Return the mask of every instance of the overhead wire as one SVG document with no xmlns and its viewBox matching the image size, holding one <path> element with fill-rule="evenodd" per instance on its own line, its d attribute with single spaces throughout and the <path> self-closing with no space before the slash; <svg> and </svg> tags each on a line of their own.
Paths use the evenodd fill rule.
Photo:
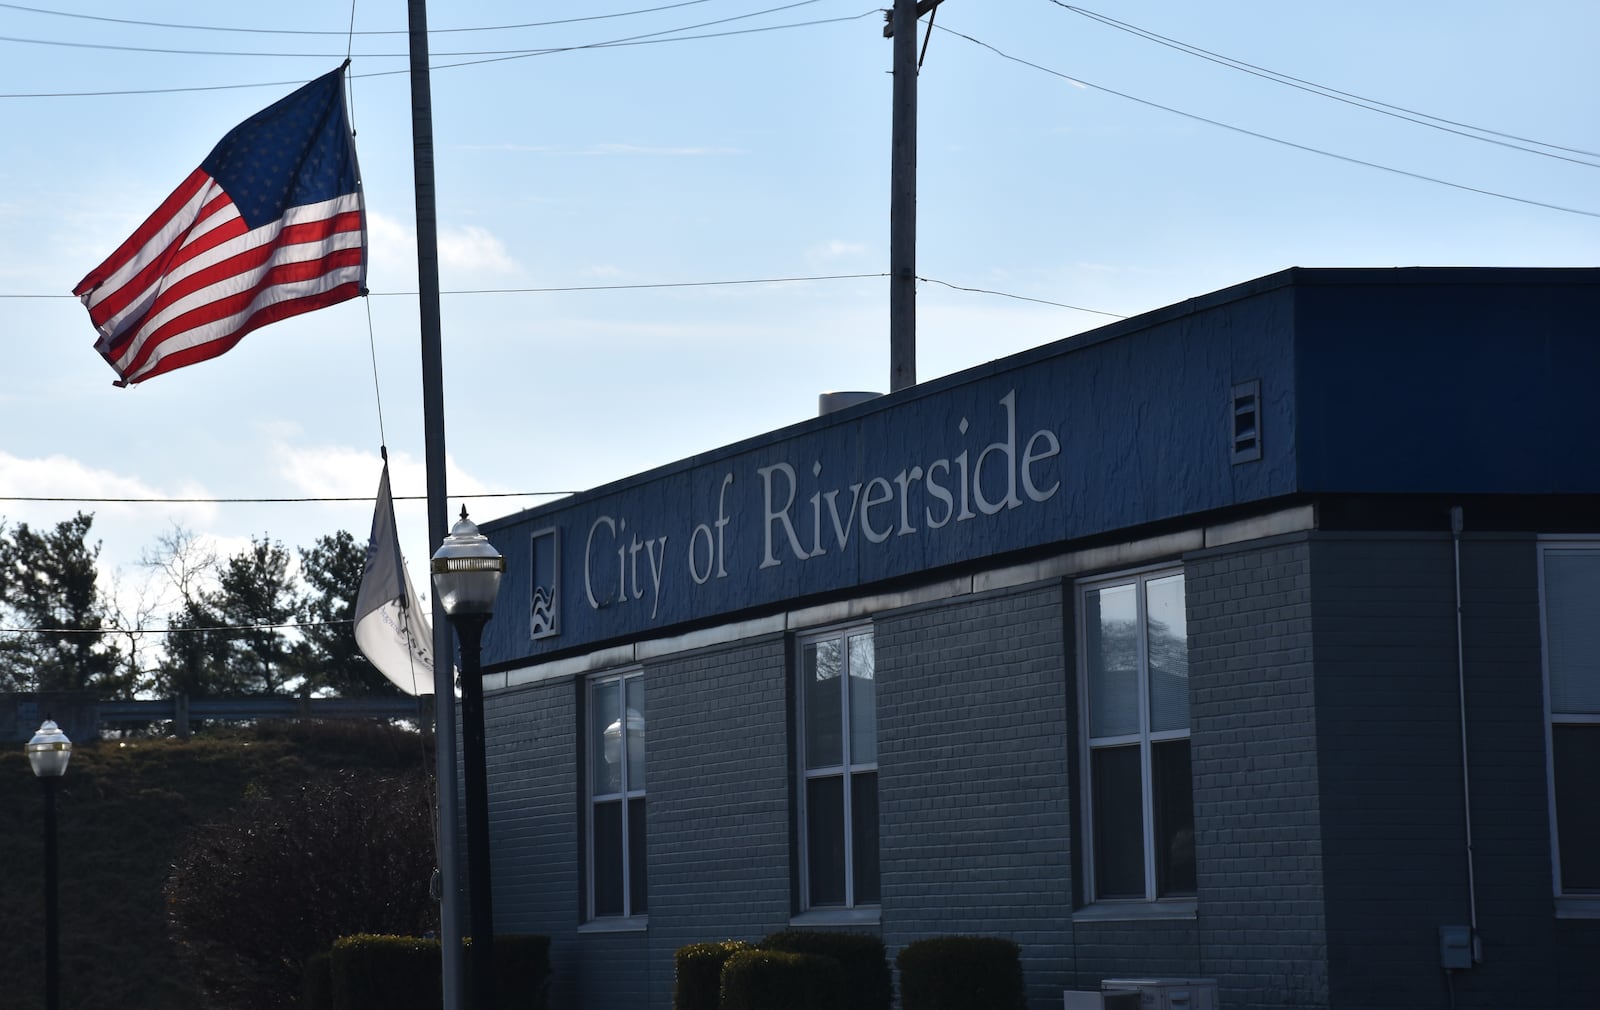
<svg viewBox="0 0 1600 1010">
<path fill-rule="evenodd" d="M 1190 112 L 1091 82 L 1084 79 L 1005 52 L 993 44 L 940 25 L 939 30 L 950 33 L 992 53 L 1001 58 L 1061 79 L 1073 84 L 1208 125 L 1290 148 L 1344 162 L 1463 191 L 1560 212 L 1600 219 L 1600 211 L 1567 206 L 1465 184 L 1300 143 Z"/>
<path fill-rule="evenodd" d="M 345 31 L 298 29 L 273 29 L 176 23 L 131 19 L 45 9 L 9 3 L 0 3 L 0 8 L 38 14 L 134 26 L 244 34 L 266 34 L 308 36 L 344 36 Z M 677 3 L 619 12 L 546 21 L 486 26 L 472 26 L 451 28 L 429 27 L 428 35 L 486 31 L 504 31 L 528 28 L 549 27 L 648 14 L 702 4 L 712 0 L 683 0 Z M 409 34 L 407 29 L 352 31 L 358 36 L 403 36 Z"/>
<path fill-rule="evenodd" d="M 1111 27 L 1193 56 L 1267 80 L 1356 107 L 1455 135 L 1540 156 L 1553 158 L 1592 168 L 1600 168 L 1600 164 L 1567 154 L 1583 155 L 1587 158 L 1600 158 L 1600 153 L 1538 140 L 1457 121 L 1333 88 L 1210 51 L 1060 0 L 1048 0 L 1054 5 Z M 1549 150 L 1533 150 L 1524 144 L 1530 144 Z"/>
<path fill-rule="evenodd" d="M 524 58 L 594 48 L 604 48 L 665 37 L 763 16 L 817 3 L 822 0 L 794 0 L 790 3 L 742 14 L 600 42 L 567 46 L 521 47 L 508 49 L 431 52 L 429 58 L 484 57 Z M 167 55 L 285 58 L 327 58 L 314 53 L 257 51 L 184 49 L 117 44 L 36 39 L 0 35 L 0 42 Z M 405 52 L 390 53 L 363 53 L 364 57 L 372 59 L 403 59 L 410 55 Z"/>
</svg>

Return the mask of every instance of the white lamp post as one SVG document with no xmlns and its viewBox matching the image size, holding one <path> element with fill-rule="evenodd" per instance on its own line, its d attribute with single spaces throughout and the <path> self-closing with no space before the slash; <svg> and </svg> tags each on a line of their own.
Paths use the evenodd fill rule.
<svg viewBox="0 0 1600 1010">
<path fill-rule="evenodd" d="M 56 785 L 66 770 L 71 754 L 72 742 L 48 716 L 26 746 L 26 752 L 33 771 L 44 788 L 45 870 L 45 944 L 46 1010 L 60 1010 L 57 881 L 58 875 L 56 810 Z"/>
<path fill-rule="evenodd" d="M 480 657 L 482 630 L 491 617 L 505 563 L 503 558 L 468 518 L 463 506 L 461 517 L 432 558 L 431 570 L 436 593 L 460 641 L 461 701 L 471 938 L 471 1000 L 474 1010 L 490 1010 L 494 991 L 492 894 L 489 859 L 487 773 Z"/>
</svg>

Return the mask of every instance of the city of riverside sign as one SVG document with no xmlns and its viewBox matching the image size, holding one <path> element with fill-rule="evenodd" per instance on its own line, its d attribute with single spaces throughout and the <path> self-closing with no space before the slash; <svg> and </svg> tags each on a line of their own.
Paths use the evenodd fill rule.
<svg viewBox="0 0 1600 1010">
<path fill-rule="evenodd" d="M 831 478 L 837 468 L 817 457 L 799 469 L 788 459 L 764 464 L 743 472 L 728 468 L 716 479 L 714 500 L 703 518 L 676 532 L 648 526 L 666 519 L 665 515 L 604 511 L 589 519 L 581 558 L 584 601 L 592 611 L 629 607 L 647 613 L 646 623 L 659 619 L 665 592 L 675 584 L 695 590 L 744 572 L 743 585 L 759 584 L 763 573 L 843 554 L 881 548 L 903 538 L 936 537 L 945 529 L 1050 501 L 1062 489 L 1060 438 L 1049 426 L 1019 435 L 1016 389 L 998 398 L 999 423 L 984 427 L 990 434 L 968 439 L 974 426 L 962 415 L 941 454 L 932 459 L 902 461 L 895 470 L 850 477 L 847 484 Z M 735 506 L 750 499 L 746 487 L 758 488 L 758 508 L 746 510 Z M 758 536 L 747 536 L 745 523 L 758 522 Z M 688 578 L 672 579 L 674 568 Z"/>
</svg>

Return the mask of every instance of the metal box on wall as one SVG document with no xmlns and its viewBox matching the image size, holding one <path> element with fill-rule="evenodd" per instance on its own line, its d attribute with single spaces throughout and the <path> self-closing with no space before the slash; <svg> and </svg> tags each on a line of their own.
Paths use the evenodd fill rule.
<svg viewBox="0 0 1600 1010">
<path fill-rule="evenodd" d="M 1102 982 L 1101 991 L 1109 1006 L 1112 993 L 1138 993 L 1138 1010 L 1219 1010 L 1216 979 L 1168 979 L 1107 979 Z"/>
</svg>

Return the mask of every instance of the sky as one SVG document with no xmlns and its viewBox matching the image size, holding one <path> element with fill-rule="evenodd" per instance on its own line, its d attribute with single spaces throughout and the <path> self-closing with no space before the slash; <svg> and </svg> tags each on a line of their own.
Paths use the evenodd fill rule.
<svg viewBox="0 0 1600 1010">
<path fill-rule="evenodd" d="M 92 511 L 106 583 L 128 601 L 151 574 L 139 561 L 179 529 L 228 554 L 263 536 L 295 549 L 342 529 L 366 540 L 384 443 L 389 447 L 402 543 L 419 590 L 427 595 L 424 451 L 406 4 L 291 0 L 241 7 L 134 0 L 0 5 L 0 518 L 40 527 Z M 888 390 L 891 49 L 880 9 L 858 1 L 461 0 L 429 10 L 448 494 L 481 522 L 812 417 L 825 390 Z M 1590 0 L 1352 0 L 1343 4 L 1170 0 L 945 0 L 928 27 L 919 84 L 917 378 L 933 378 L 1290 267 L 1600 266 L 1600 5 Z M 259 329 L 223 357 L 122 389 L 93 347 L 95 333 L 72 291 L 240 121 L 344 60 L 351 54 L 351 107 L 368 211 L 370 296 Z"/>
</svg>

